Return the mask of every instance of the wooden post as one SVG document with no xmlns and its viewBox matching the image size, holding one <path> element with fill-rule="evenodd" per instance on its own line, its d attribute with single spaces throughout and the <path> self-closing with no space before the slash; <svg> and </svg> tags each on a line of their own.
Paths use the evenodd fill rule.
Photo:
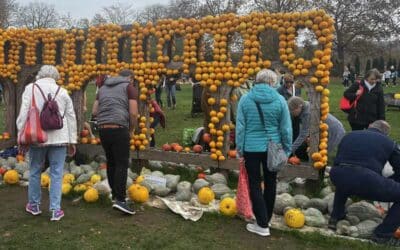
<svg viewBox="0 0 400 250">
<path fill-rule="evenodd" d="M 311 155 L 314 153 L 319 151 L 319 137 L 320 131 L 319 127 L 320 121 L 320 97 L 321 97 L 320 93 L 316 92 L 313 87 L 314 86 L 308 86 L 308 91 L 309 99 L 311 107 L 310 128 L 310 144 L 309 157 L 311 160 Z"/>
<path fill-rule="evenodd" d="M 310 144 L 309 155 L 311 166 L 312 164 L 312 160 L 311 155 L 314 153 L 319 151 L 319 142 L 320 136 L 319 138 L 320 131 L 319 127 L 320 121 L 320 101 L 321 97 L 320 93 L 316 92 L 312 85 L 308 84 L 307 87 L 308 94 L 311 107 L 310 128 Z M 308 179 L 306 182 L 306 189 L 313 193 L 317 193 L 321 187 L 321 184 L 324 177 L 324 170 L 319 170 L 319 180 L 312 180 Z"/>
<path fill-rule="evenodd" d="M 72 102 L 73 100 L 75 115 L 76 115 L 77 125 L 77 130 L 80 131 L 83 129 L 84 118 L 83 105 L 83 96 L 84 90 L 80 89 L 81 90 L 74 91 L 71 96 Z"/>
<path fill-rule="evenodd" d="M 19 110 L 16 109 L 16 91 L 15 86 L 12 81 L 8 79 L 5 79 L 1 81 L 3 84 L 3 88 L 4 98 L 3 102 L 5 107 L 5 128 L 4 126 L 5 131 L 10 133 L 10 137 L 13 138 L 17 138 L 16 120 Z"/>
<path fill-rule="evenodd" d="M 225 116 L 221 121 L 221 125 L 225 124 L 229 125 L 231 122 L 231 114 L 230 101 L 230 96 L 232 89 L 232 87 L 227 85 L 228 84 L 223 84 L 223 85 L 219 87 L 219 101 L 223 98 L 227 100 L 228 101 L 228 105 L 226 106 L 227 110 L 226 114 L 225 112 Z M 224 147 L 222 150 L 223 153 L 227 158 L 230 147 L 230 133 L 225 131 L 224 136 Z"/>
</svg>

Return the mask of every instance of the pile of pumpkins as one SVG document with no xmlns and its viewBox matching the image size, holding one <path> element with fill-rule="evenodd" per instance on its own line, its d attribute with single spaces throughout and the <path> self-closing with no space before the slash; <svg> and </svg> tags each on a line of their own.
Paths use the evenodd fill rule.
<svg viewBox="0 0 400 250">
<path fill-rule="evenodd" d="M 95 145 L 100 144 L 100 138 L 93 137 L 90 137 L 90 133 L 89 130 L 85 129 L 83 129 L 80 133 L 80 135 L 79 142 L 83 144 L 90 144 Z"/>
<path fill-rule="evenodd" d="M 89 203 L 93 203 L 99 200 L 102 195 L 109 194 L 104 189 L 100 182 L 106 178 L 106 171 L 107 165 L 104 163 L 99 163 L 94 161 L 88 164 L 77 166 L 74 161 L 64 165 L 64 173 L 62 181 L 62 195 L 71 197 L 82 196 L 84 200 Z M 7 185 L 15 185 L 20 183 L 20 181 L 29 181 L 29 167 L 27 162 L 25 162 L 23 156 L 18 156 L 17 158 L 11 157 L 7 159 L 0 159 L 6 167 L 0 167 L 0 177 Z M 130 199 L 137 203 L 146 203 L 149 199 L 150 193 L 147 187 L 140 184 L 146 179 L 144 175 L 138 175 L 129 171 L 129 176 L 127 184 L 127 194 Z M 221 200 L 219 205 L 220 211 L 223 215 L 230 216 L 236 215 L 236 203 L 234 198 L 230 197 L 226 197 Z M 215 200 L 216 195 L 210 187 L 206 186 L 200 189 L 197 194 L 197 199 L 200 204 L 204 205 L 208 205 Z M 51 189 L 51 179 L 48 170 L 41 174 L 41 188 Z"/>
<path fill-rule="evenodd" d="M 98 163 L 94 161 L 87 165 L 77 166 L 73 161 L 70 163 L 65 163 L 62 185 L 62 195 L 70 195 L 72 192 L 76 195 L 83 195 L 84 200 L 88 202 L 93 202 L 97 201 L 99 197 L 99 193 L 95 186 L 95 184 L 106 178 L 106 163 Z M 17 155 L 16 157 L 0 158 L 0 163 L 2 167 L 0 167 L 0 181 L 2 178 L 5 184 L 13 185 L 18 184 L 22 181 L 29 181 L 29 166 L 22 155 Z M 51 185 L 51 180 L 48 167 L 46 171 L 41 174 L 41 187 L 50 189 Z"/>
<path fill-rule="evenodd" d="M 172 143 L 170 144 L 166 143 L 162 145 L 162 150 L 165 151 L 180 152 L 201 154 L 204 150 L 202 146 L 198 144 L 194 145 L 191 147 L 184 147 L 182 146 L 178 143 Z M 219 151 L 214 148 L 216 147 L 213 142 L 209 145 L 210 147 L 210 157 L 214 160 L 225 160 L 225 156 L 222 155 L 222 151 L 219 150 Z M 236 158 L 237 154 L 236 150 L 232 149 L 228 151 L 227 156 L 230 158 Z M 211 138 L 209 133 L 204 133 L 202 137 L 202 138 L 204 142 L 209 143 L 211 139 L 209 141 L 208 138 Z M 223 145 L 221 141 L 221 145 Z"/>
</svg>

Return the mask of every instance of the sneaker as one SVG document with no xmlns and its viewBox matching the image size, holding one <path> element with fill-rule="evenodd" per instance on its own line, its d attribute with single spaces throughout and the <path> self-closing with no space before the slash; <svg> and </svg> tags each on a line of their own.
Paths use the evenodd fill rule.
<svg viewBox="0 0 400 250">
<path fill-rule="evenodd" d="M 268 227 L 267 228 L 263 228 L 259 226 L 255 223 L 253 224 L 248 224 L 246 225 L 246 229 L 250 232 L 257 234 L 261 236 L 270 236 L 270 231 Z"/>
<path fill-rule="evenodd" d="M 62 209 L 61 211 L 60 209 L 58 210 L 52 210 L 52 216 L 50 220 L 53 221 L 58 221 L 62 218 L 64 217 L 64 213 Z"/>
<path fill-rule="evenodd" d="M 27 204 L 26 205 L 26 212 L 27 212 L 35 216 L 40 214 L 43 212 L 40 209 L 39 205 L 33 205 L 29 203 Z"/>
<path fill-rule="evenodd" d="M 135 213 L 134 209 L 130 208 L 127 204 L 126 202 L 116 201 L 113 205 L 112 207 L 115 209 L 120 210 L 120 211 L 130 215 L 134 215 Z"/>
</svg>

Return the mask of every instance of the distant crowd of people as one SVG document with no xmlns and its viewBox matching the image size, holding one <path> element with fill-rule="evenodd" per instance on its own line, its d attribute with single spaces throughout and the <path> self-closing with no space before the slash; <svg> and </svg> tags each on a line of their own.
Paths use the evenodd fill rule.
<svg viewBox="0 0 400 250">
<path fill-rule="evenodd" d="M 399 75 L 400 71 L 396 69 L 394 65 L 390 65 L 392 66 L 387 66 L 383 72 L 382 72 L 381 76 L 377 81 L 381 82 L 383 87 L 384 86 L 393 86 L 393 87 L 397 85 L 397 79 Z M 357 75 L 353 69 L 346 66 L 345 65 L 344 70 L 342 76 L 342 83 L 344 87 L 348 87 L 352 84 L 356 82 L 358 76 Z"/>
</svg>

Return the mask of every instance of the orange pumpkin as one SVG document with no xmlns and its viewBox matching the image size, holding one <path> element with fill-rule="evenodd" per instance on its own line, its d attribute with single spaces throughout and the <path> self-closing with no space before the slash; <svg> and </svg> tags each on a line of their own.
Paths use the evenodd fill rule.
<svg viewBox="0 0 400 250">
<path fill-rule="evenodd" d="M 230 158 L 236 158 L 237 153 L 236 150 L 229 150 L 228 155 Z"/>
<path fill-rule="evenodd" d="M 166 144 L 163 145 L 162 148 L 163 151 L 171 151 L 172 148 L 171 145 L 170 145 L 166 143 Z"/>
<path fill-rule="evenodd" d="M 7 172 L 7 169 L 3 167 L 0 167 L 0 175 L 4 175 L 5 172 Z"/>
<path fill-rule="evenodd" d="M 83 129 L 80 133 L 80 136 L 83 137 L 87 137 L 89 135 L 89 131 L 87 129 Z"/>
<path fill-rule="evenodd" d="M 289 158 L 288 161 L 290 164 L 295 165 L 300 165 L 300 160 L 297 156 L 293 156 Z"/>
<path fill-rule="evenodd" d="M 201 153 L 203 150 L 202 146 L 197 144 L 198 145 L 194 145 L 193 147 L 193 151 L 196 153 Z"/>
<path fill-rule="evenodd" d="M 174 148 L 174 149 L 176 152 L 180 152 L 183 151 L 183 147 L 180 145 L 176 145 Z"/>
<path fill-rule="evenodd" d="M 210 134 L 208 133 L 204 133 L 202 136 L 202 141 L 205 143 L 209 143 L 211 140 L 212 139 Z"/>
<path fill-rule="evenodd" d="M 19 162 L 21 162 L 25 160 L 24 156 L 19 154 L 17 155 L 16 156 L 16 160 Z"/>
<path fill-rule="evenodd" d="M 171 143 L 170 145 L 172 150 L 175 150 L 175 146 L 176 147 L 180 145 L 177 143 Z"/>
</svg>

